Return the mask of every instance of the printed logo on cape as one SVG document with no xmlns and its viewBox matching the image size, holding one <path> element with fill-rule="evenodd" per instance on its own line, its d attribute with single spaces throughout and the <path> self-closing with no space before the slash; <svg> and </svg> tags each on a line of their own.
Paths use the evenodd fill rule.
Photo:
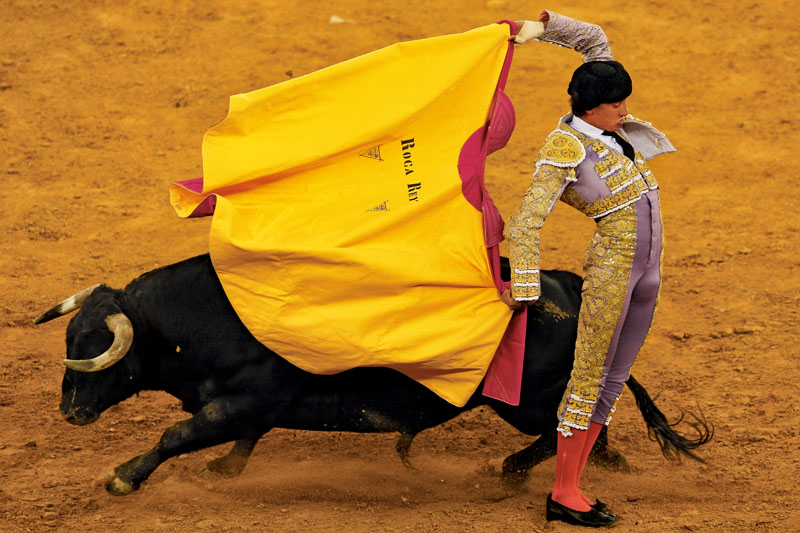
<svg viewBox="0 0 800 533">
<path fill-rule="evenodd" d="M 415 147 L 415 142 L 414 138 L 404 140 L 400 140 L 403 160 L 403 164 L 405 175 L 409 176 L 414 173 L 411 149 Z M 422 186 L 421 182 L 411 182 L 407 183 L 408 193 L 408 202 L 419 202 L 419 192 Z"/>
</svg>

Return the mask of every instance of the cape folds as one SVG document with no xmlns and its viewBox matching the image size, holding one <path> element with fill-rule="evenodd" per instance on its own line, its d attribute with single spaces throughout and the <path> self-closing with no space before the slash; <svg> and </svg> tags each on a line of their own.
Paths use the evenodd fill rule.
<svg viewBox="0 0 800 533">
<path fill-rule="evenodd" d="M 483 169 L 487 151 L 503 147 L 513 127 L 513 109 L 501 90 L 510 61 L 509 24 L 494 24 L 463 33 L 397 44 L 283 83 L 231 98 L 227 118 L 206 132 L 203 141 L 203 178 L 172 184 L 169 199 L 180 217 L 213 215 L 210 236 L 210 256 L 229 300 L 245 325 L 258 340 L 297 366 L 312 373 L 334 373 L 359 366 L 385 366 L 399 370 L 455 405 L 464 405 L 482 380 L 512 317 L 498 297 L 499 276 L 491 266 L 503 224 L 484 188 Z M 511 375 L 510 400 L 514 404 L 514 379 Z"/>
</svg>

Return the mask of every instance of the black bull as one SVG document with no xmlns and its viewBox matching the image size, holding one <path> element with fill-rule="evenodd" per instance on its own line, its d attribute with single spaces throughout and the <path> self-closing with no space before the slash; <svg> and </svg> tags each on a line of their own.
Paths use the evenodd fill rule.
<svg viewBox="0 0 800 533">
<path fill-rule="evenodd" d="M 224 293 L 207 254 L 144 274 L 120 291 L 100 285 L 79 293 L 35 319 L 38 324 L 81 307 L 67 327 L 67 355 L 60 410 L 71 424 L 91 424 L 105 410 L 142 390 L 162 390 L 176 397 L 193 416 L 166 429 L 155 448 L 116 467 L 106 486 L 115 495 L 135 491 L 161 463 L 174 456 L 235 440 L 231 453 L 208 464 L 211 470 L 228 475 L 239 474 L 259 438 L 274 427 L 307 430 L 401 433 L 397 449 L 406 464 L 412 436 L 480 405 L 488 405 L 520 432 L 542 436 L 531 445 L 504 460 L 503 480 L 514 485 L 523 482 L 532 467 L 555 453 L 556 411 L 571 370 L 582 279 L 566 271 L 543 272 L 541 301 L 529 307 L 521 405 L 511 406 L 476 393 L 463 408 L 453 406 L 401 373 L 385 368 L 359 368 L 333 375 L 314 375 L 296 368 L 257 341 L 241 323 Z M 650 432 L 667 456 L 694 455 L 692 450 L 710 439 L 711 432 L 703 421 L 696 418 L 697 439 L 689 439 L 674 431 L 642 387 L 631 377 L 628 382 Z M 609 454 L 604 431 L 594 451 L 602 457 L 624 462 L 624 457 Z"/>
</svg>

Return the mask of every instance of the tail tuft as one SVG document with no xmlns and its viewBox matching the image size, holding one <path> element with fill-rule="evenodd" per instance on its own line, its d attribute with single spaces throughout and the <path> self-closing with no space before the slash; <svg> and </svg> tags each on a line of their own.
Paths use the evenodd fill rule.
<svg viewBox="0 0 800 533">
<path fill-rule="evenodd" d="M 692 420 L 687 422 L 697 433 L 697 437 L 693 439 L 686 437 L 672 428 L 681 423 L 685 417 L 683 412 L 677 421 L 670 423 L 665 416 L 657 407 L 643 386 L 630 375 L 627 384 L 634 396 L 638 407 L 646 423 L 650 439 L 656 441 L 659 445 L 663 455 L 669 459 L 680 461 L 683 455 L 690 457 L 700 462 L 706 462 L 692 451 L 713 439 L 714 430 L 713 425 L 709 425 L 701 411 L 699 415 L 689 413 Z"/>
</svg>

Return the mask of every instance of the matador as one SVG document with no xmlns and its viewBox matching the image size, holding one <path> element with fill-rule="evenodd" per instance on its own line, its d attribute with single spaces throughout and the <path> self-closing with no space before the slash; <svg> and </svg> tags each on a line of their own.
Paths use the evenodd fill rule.
<svg viewBox="0 0 800 533">
<path fill-rule="evenodd" d="M 539 230 L 559 199 L 595 220 L 596 228 L 585 255 L 583 270 L 584 277 L 573 370 L 558 411 L 558 443 L 555 487 L 547 502 L 547 519 L 594 527 L 612 525 L 618 518 L 602 502 L 589 500 L 579 489 L 579 481 L 585 462 L 603 424 L 608 425 L 633 363 L 647 335 L 657 306 L 661 278 L 662 230 L 657 181 L 646 162 L 657 155 L 676 150 L 659 130 L 627 113 L 626 99 L 632 92 L 632 80 L 622 65 L 613 59 L 606 35 L 599 26 L 576 20 L 545 10 L 536 22 L 524 21 L 515 41 L 524 42 L 532 38 L 574 49 L 582 54 L 584 63 L 575 70 L 568 88 L 573 109 L 546 138 L 539 154 L 532 183 L 505 228 L 512 271 L 511 290 L 502 297 L 512 308 L 538 299 L 540 292 Z"/>
</svg>

